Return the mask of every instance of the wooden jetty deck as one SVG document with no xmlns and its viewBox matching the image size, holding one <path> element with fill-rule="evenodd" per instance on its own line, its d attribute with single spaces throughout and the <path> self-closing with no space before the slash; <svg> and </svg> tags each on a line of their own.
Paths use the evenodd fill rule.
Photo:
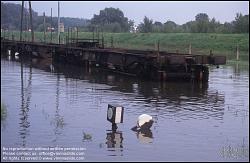
<svg viewBox="0 0 250 163">
<path fill-rule="evenodd" d="M 71 41 L 71 43 L 61 44 L 42 43 L 36 42 L 18 41 L 1 38 L 1 54 L 5 54 L 9 49 L 12 55 L 18 52 L 20 56 L 35 57 L 47 59 L 48 58 L 52 58 L 54 62 L 68 63 L 81 66 L 94 66 L 120 73 L 132 75 L 147 79 L 161 81 L 171 80 L 200 81 L 207 82 L 209 73 L 208 65 L 219 65 L 226 64 L 226 56 L 202 55 L 173 53 L 156 50 L 134 50 L 115 48 L 105 48 L 99 44 L 99 40 L 86 39 Z"/>
</svg>

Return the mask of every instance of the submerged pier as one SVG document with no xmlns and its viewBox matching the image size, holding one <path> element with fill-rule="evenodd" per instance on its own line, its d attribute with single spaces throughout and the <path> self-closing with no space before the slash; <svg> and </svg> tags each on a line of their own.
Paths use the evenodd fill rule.
<svg viewBox="0 0 250 163">
<path fill-rule="evenodd" d="M 105 48 L 100 43 L 100 39 L 75 39 L 70 41 L 72 42 L 67 41 L 66 44 L 58 44 L 23 41 L 19 41 L 1 38 L 1 54 L 6 54 L 6 52 L 10 50 L 10 55 L 14 56 L 18 54 L 21 57 L 36 57 L 46 59 L 51 59 L 55 62 L 66 63 L 81 66 L 92 66 L 111 71 L 146 79 L 160 81 L 174 80 L 197 81 L 207 82 L 209 74 L 208 65 L 217 65 L 215 66 L 226 64 L 226 56 L 203 55 L 176 53 L 172 53 L 156 50 L 135 50 L 115 48 Z"/>
</svg>

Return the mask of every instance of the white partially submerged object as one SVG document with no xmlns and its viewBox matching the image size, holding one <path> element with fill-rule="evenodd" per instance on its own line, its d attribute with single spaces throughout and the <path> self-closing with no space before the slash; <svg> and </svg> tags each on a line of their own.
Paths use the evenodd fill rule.
<svg viewBox="0 0 250 163">
<path fill-rule="evenodd" d="M 137 123 L 138 127 L 142 127 L 145 123 L 152 121 L 153 118 L 151 118 L 153 117 L 147 114 L 143 114 L 139 116 L 138 119 Z"/>
<path fill-rule="evenodd" d="M 137 120 L 137 126 L 136 126 L 131 129 L 135 131 L 144 130 L 149 130 L 151 127 L 153 123 L 153 119 L 152 116 L 151 116 L 147 114 L 143 114 L 139 116 Z"/>
</svg>

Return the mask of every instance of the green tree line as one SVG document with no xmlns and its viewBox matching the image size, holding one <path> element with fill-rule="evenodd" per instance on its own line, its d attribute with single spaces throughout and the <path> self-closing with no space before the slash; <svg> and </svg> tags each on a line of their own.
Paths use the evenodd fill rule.
<svg viewBox="0 0 250 163">
<path fill-rule="evenodd" d="M 21 6 L 20 4 L 6 3 L 1 2 L 1 29 L 16 30 L 20 30 L 21 14 Z M 62 17 L 61 16 L 60 21 L 64 24 L 65 28 L 79 26 L 84 27 L 88 25 L 89 21 L 88 19 L 76 18 Z M 39 16 L 38 13 L 33 10 L 32 9 L 33 23 L 33 27 L 35 31 L 43 31 L 44 29 L 43 20 L 43 16 Z M 52 24 L 51 21 L 51 16 L 47 15 L 46 17 L 45 15 L 45 22 L 46 22 L 45 26 L 46 28 L 50 27 L 51 24 L 53 28 L 57 28 L 58 24 L 57 17 L 54 15 L 52 18 Z M 28 8 L 24 8 L 23 23 L 23 29 L 25 30 L 30 26 L 29 17 L 29 13 Z"/>
<path fill-rule="evenodd" d="M 159 22 L 157 21 L 153 22 L 153 20 L 145 16 L 142 23 L 139 24 L 138 29 L 139 32 L 146 33 L 150 32 L 155 33 L 155 32 L 162 33 L 249 33 L 249 15 L 244 15 L 244 16 L 240 13 L 236 14 L 235 20 L 222 24 L 214 18 L 210 19 L 208 15 L 205 13 L 200 13 L 195 16 L 195 21 L 190 21 L 182 25 L 179 25 L 172 21 L 168 21 L 164 23 Z"/>
<path fill-rule="evenodd" d="M 65 28 L 72 27 L 79 27 L 80 30 L 88 32 L 97 30 L 105 32 L 113 32 L 118 33 L 135 31 L 143 33 L 209 33 L 249 33 L 249 15 L 242 15 L 241 13 L 237 13 L 234 20 L 230 22 L 221 23 L 214 18 L 210 19 L 206 13 L 198 13 L 195 17 L 195 21 L 190 21 L 184 24 L 180 25 L 177 24 L 173 21 L 168 21 L 164 23 L 157 21 L 154 22 L 153 20 L 145 16 L 143 20 L 135 30 L 134 20 L 129 20 L 119 8 L 113 8 L 111 7 L 100 10 L 99 14 L 94 14 L 92 19 L 87 19 L 74 18 L 62 17 L 60 22 L 64 23 Z M 1 2 L 1 29 L 20 30 L 20 20 L 21 6 L 20 4 L 4 3 Z M 39 31 L 44 31 L 43 16 L 38 16 L 38 12 L 32 11 L 33 15 L 33 22 L 34 30 Z M 24 11 L 24 28 L 29 26 L 28 10 L 26 8 Z M 57 17 L 52 17 L 52 27 L 57 28 Z M 51 25 L 51 18 L 48 16 L 46 16 L 46 28 Z"/>
</svg>

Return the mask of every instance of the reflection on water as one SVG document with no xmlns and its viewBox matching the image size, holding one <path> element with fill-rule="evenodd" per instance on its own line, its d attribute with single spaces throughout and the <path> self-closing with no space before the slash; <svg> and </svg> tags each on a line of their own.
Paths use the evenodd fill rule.
<svg viewBox="0 0 250 163">
<path fill-rule="evenodd" d="M 112 86 L 109 90 L 113 91 L 127 93 L 133 93 L 135 96 L 134 102 L 141 103 L 146 107 L 153 106 L 165 116 L 176 114 L 179 116 L 184 116 L 185 119 L 191 117 L 200 118 L 204 118 L 213 117 L 219 119 L 223 119 L 223 114 L 224 94 L 220 93 L 216 90 L 208 90 L 208 83 L 199 83 L 198 85 L 195 83 L 181 83 L 177 84 L 173 82 L 163 83 L 154 82 L 150 81 L 146 81 L 138 80 L 132 77 L 131 78 L 98 69 L 93 69 L 77 68 L 74 66 L 70 65 L 54 64 L 53 68 L 55 73 L 62 73 L 66 78 L 73 78 L 75 79 L 86 80 L 92 83 L 106 84 Z M 187 112 L 195 115 L 197 116 L 186 116 L 186 110 Z M 48 68 L 45 68 L 43 63 L 43 69 L 48 71 Z M 36 66 L 40 66 L 37 63 Z"/>
<path fill-rule="evenodd" d="M 62 130 L 65 124 L 64 121 L 63 116 L 60 115 L 59 110 L 60 112 L 59 107 L 59 103 L 60 87 L 60 74 L 57 74 L 56 87 L 56 107 L 54 118 L 52 122 L 53 126 L 54 124 L 54 129 L 53 129 L 55 137 L 52 141 L 54 144 L 55 145 L 57 144 L 57 140 L 59 136 L 60 135 L 62 134 Z"/>
<path fill-rule="evenodd" d="M 240 77 L 242 73 L 246 72 L 244 71 L 249 71 L 249 65 L 244 65 L 243 63 L 243 66 L 241 62 L 237 62 L 235 63 L 230 64 L 234 67 L 233 68 L 234 76 L 236 76 Z"/>
<path fill-rule="evenodd" d="M 209 83 L 204 84 L 186 83 L 143 81 L 135 78 L 113 73 L 96 68 L 80 67 L 75 67 L 71 65 L 57 64 L 49 60 L 13 58 L 1 58 L 1 96 L 8 107 L 8 115 L 5 121 L 5 127 L 2 131 L 2 144 L 6 146 L 63 146 L 67 147 L 82 146 L 86 147 L 86 160 L 111 160 L 116 158 L 120 160 L 155 160 L 180 161 L 180 157 L 184 160 L 233 161 L 237 160 L 244 161 L 249 160 L 249 155 L 243 154 L 241 158 L 230 157 L 236 150 L 247 151 L 249 139 L 249 90 L 249 76 L 248 71 L 239 67 L 226 67 L 218 69 L 211 67 Z M 108 103 L 112 104 L 117 103 L 124 106 L 124 123 L 118 126 L 119 131 L 109 131 L 111 125 L 106 119 L 106 111 Z M 155 122 L 149 132 L 134 132 L 129 129 L 135 125 L 137 116 L 145 113 L 152 115 Z M 243 137 L 245 143 L 241 143 Z"/>
<path fill-rule="evenodd" d="M 228 159 L 236 159 L 249 158 L 249 146 L 246 142 L 245 138 L 243 138 L 241 144 L 235 146 L 230 144 L 227 145 L 222 147 L 220 151 L 222 157 Z"/>
<path fill-rule="evenodd" d="M 121 75 L 112 73 L 98 69 L 94 68 L 81 68 L 70 65 L 52 63 L 51 61 L 34 59 L 32 61 L 32 66 L 49 72 L 55 72 L 60 79 L 60 74 L 63 74 L 65 78 L 67 84 L 68 79 L 75 79 L 86 80 L 92 83 L 107 84 L 111 86 L 110 91 L 117 91 L 127 93 L 133 93 L 137 95 L 135 99 L 136 102 L 144 102 L 147 104 L 155 104 L 156 107 L 162 107 L 167 99 L 167 103 L 172 103 L 175 109 L 171 108 L 170 112 L 178 111 L 177 107 L 182 107 L 186 103 L 193 105 L 199 105 L 199 102 L 207 104 L 213 104 L 213 111 L 221 111 L 220 109 L 224 102 L 224 95 L 217 92 L 217 90 L 208 90 L 208 83 L 199 83 L 198 85 L 195 83 L 186 83 L 177 84 L 174 82 L 165 82 L 161 83 L 149 81 L 138 80 L 133 77 L 128 77 Z M 196 107 L 188 108 L 185 107 L 181 109 L 190 110 L 195 111 Z M 218 119 L 224 114 L 218 114 Z M 56 83 L 59 84 L 59 78 Z M 199 110 L 203 108 L 205 109 L 203 106 L 202 108 L 198 108 Z M 58 87 L 56 91 L 59 91 Z M 56 96 L 58 97 L 58 92 Z"/>
<path fill-rule="evenodd" d="M 113 131 L 109 131 L 105 134 L 107 135 L 106 138 L 107 142 L 106 142 L 108 150 L 109 151 L 115 152 L 119 151 L 119 155 L 122 156 L 123 154 L 122 155 L 123 147 L 123 136 L 121 131 L 115 131 L 111 130 Z M 117 153 L 113 153 L 108 156 L 117 156 Z"/>
<path fill-rule="evenodd" d="M 140 130 L 136 132 L 137 137 L 141 143 L 152 143 L 153 141 L 153 134 L 151 130 L 150 129 L 148 130 L 141 130 L 143 131 Z"/>
<path fill-rule="evenodd" d="M 7 107 L 1 100 L 1 126 L 3 130 L 5 129 L 6 125 L 5 121 L 7 116 Z"/>
<path fill-rule="evenodd" d="M 23 62 L 21 62 L 21 98 L 21 111 L 19 115 L 20 115 L 20 129 L 19 133 L 22 140 L 21 146 L 24 147 L 26 146 L 26 138 L 29 134 L 29 131 L 30 123 L 28 119 L 29 117 L 29 106 L 31 98 L 32 86 L 32 68 L 30 64 L 29 70 L 29 74 L 28 83 L 26 88 L 24 88 L 23 66 Z"/>
</svg>

